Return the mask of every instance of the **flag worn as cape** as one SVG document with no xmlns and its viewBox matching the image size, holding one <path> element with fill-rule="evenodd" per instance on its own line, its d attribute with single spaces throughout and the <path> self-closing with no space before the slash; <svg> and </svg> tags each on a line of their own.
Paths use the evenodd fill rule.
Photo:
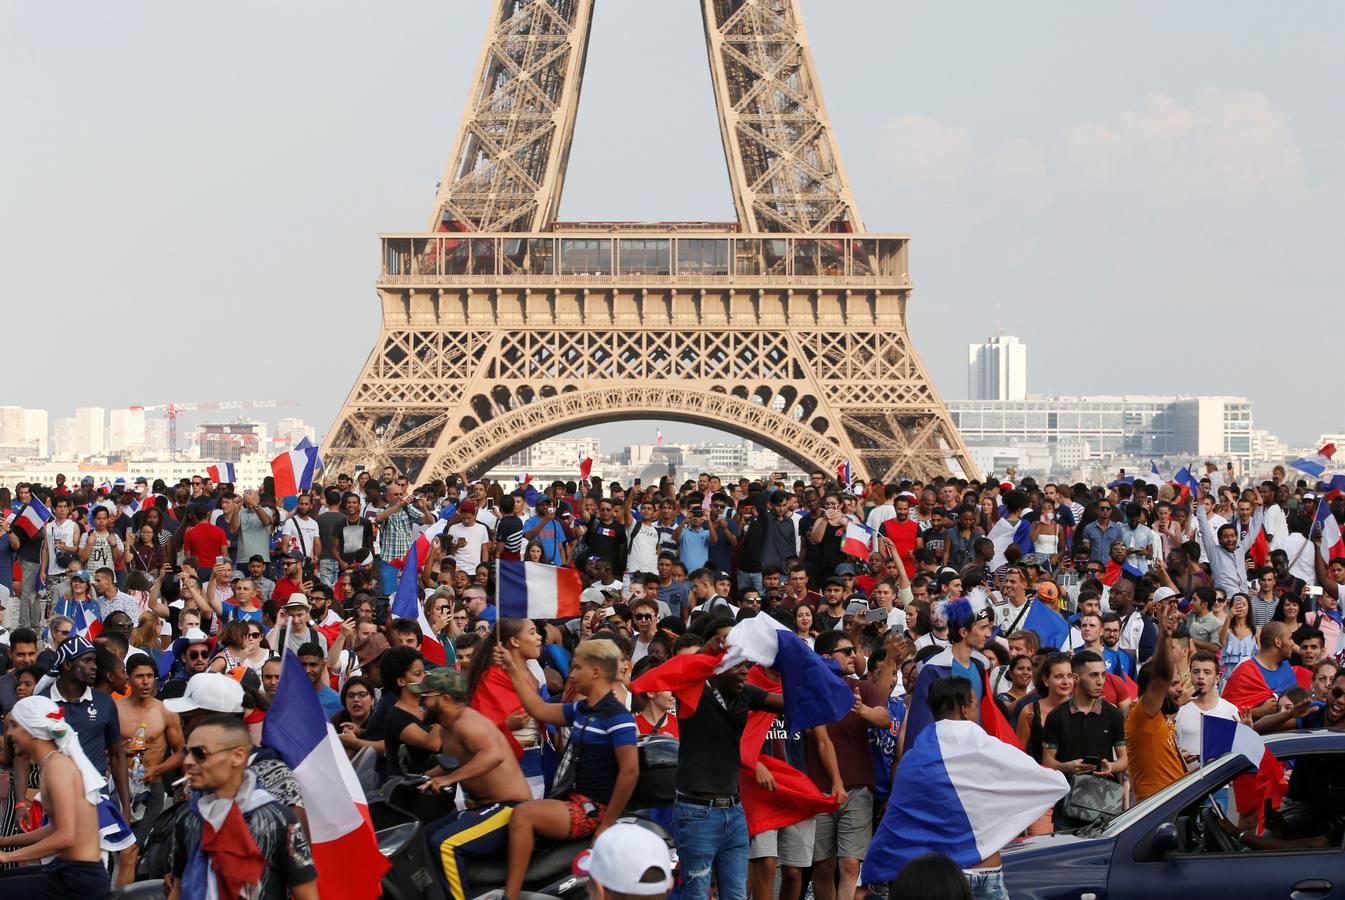
<svg viewBox="0 0 1345 900">
<path fill-rule="evenodd" d="M 485 669 L 472 695 L 469 706 L 493 722 L 506 737 L 517 758 L 521 760 L 523 756 L 523 750 L 505 723 L 506 717 L 524 707 L 508 675 L 496 665 L 492 664 Z"/>
</svg>

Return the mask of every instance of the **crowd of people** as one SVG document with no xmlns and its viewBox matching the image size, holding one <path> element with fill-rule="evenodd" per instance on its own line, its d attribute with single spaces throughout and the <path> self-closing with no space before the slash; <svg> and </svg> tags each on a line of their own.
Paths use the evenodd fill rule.
<svg viewBox="0 0 1345 900">
<path fill-rule="evenodd" d="M 1260 732 L 1345 725 L 1341 598 L 1345 560 L 1320 546 L 1320 512 L 1345 522 L 1345 500 L 1277 471 L 1265 482 L 1240 484 L 1214 465 L 1196 487 L 1124 477 L 1100 486 L 950 479 L 842 484 L 820 471 L 803 480 L 699 477 L 625 486 L 597 478 L 514 487 L 461 477 L 415 486 L 393 468 L 325 477 L 297 497 L 277 498 L 271 480 L 249 490 L 207 480 L 32 484 L 0 487 L 1 712 L 0 895 L 23 886 L 60 896 L 133 881 L 161 811 L 188 790 L 158 864 L 173 896 L 190 896 L 210 876 L 263 897 L 317 897 L 304 798 L 287 764 L 259 740 L 288 649 L 296 655 L 349 756 L 371 760 L 380 780 L 422 774 L 427 792 L 457 786 L 460 808 L 426 826 L 443 886 L 454 899 L 479 895 L 467 874 L 471 857 L 507 854 L 506 897 L 518 897 L 537 841 L 599 839 L 632 807 L 644 735 L 678 739 L 677 801 L 662 817 L 676 845 L 680 896 L 729 900 L 850 900 L 862 891 L 910 897 L 915 873 L 945 871 L 938 847 L 909 847 L 899 869 L 864 861 L 885 820 L 899 843 L 898 809 L 923 802 L 900 763 L 949 720 L 976 724 L 1068 783 L 1012 837 L 1078 829 L 1118 814 L 1200 766 L 1202 716 L 1240 720 Z M 695 670 L 694 696 L 667 688 L 657 673 L 679 656 L 720 659 L 736 626 L 763 615 L 807 646 L 854 695 L 839 720 L 791 731 L 779 674 L 747 662 Z M 531 620 L 498 615 L 496 569 L 505 560 L 576 569 L 583 584 L 577 616 Z M 775 792 L 780 773 L 798 777 L 819 811 L 770 828 L 749 827 L 760 792 Z M 1006 897 L 997 854 L 957 862 L 968 897 Z M 253 839 L 248 866 L 222 865 L 217 823 L 237 807 Z M 1254 803 L 1238 796 L 1233 832 L 1249 844 L 1279 841 Z M 666 892 L 663 867 L 652 864 L 625 894 Z M 1345 811 L 1323 810 L 1320 840 L 1340 843 Z M 397 603 L 414 579 L 414 610 Z M 434 527 L 426 553 L 411 550 Z"/>
</svg>

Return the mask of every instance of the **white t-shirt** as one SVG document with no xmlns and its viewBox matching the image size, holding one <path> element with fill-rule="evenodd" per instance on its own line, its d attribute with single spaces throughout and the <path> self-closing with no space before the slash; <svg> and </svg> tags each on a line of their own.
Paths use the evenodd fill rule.
<svg viewBox="0 0 1345 900">
<path fill-rule="evenodd" d="M 282 528 L 283 533 L 291 538 L 294 545 L 315 562 L 318 558 L 320 533 L 318 524 L 315 518 L 302 518 L 295 515 L 287 519 Z"/>
<path fill-rule="evenodd" d="M 497 515 L 492 511 L 481 506 L 478 506 L 478 510 L 476 516 L 477 522 L 484 525 L 493 532 L 497 527 L 499 519 Z"/>
<path fill-rule="evenodd" d="M 1316 556 L 1316 547 L 1308 542 L 1307 538 L 1295 532 L 1287 535 L 1281 549 L 1285 550 L 1290 561 L 1289 572 L 1292 576 L 1299 578 L 1307 585 L 1316 586 L 1315 560 Z"/>
<path fill-rule="evenodd" d="M 451 526 L 447 530 L 454 547 L 458 539 L 463 539 L 467 542 L 460 548 L 454 550 L 453 554 L 459 569 L 474 575 L 476 567 L 480 564 L 483 546 L 489 541 L 489 530 L 478 521 L 470 526 L 460 522 Z"/>
<path fill-rule="evenodd" d="M 887 503 L 874 507 L 869 513 L 865 524 L 869 528 L 875 531 L 879 531 L 883 523 L 895 517 L 896 513 L 892 503 Z"/>
<path fill-rule="evenodd" d="M 628 529 L 629 548 L 626 572 L 657 573 L 657 561 L 659 534 L 655 527 L 635 520 Z"/>
<path fill-rule="evenodd" d="M 62 523 L 57 523 L 54 518 L 46 524 L 45 529 L 46 533 L 45 538 L 48 555 L 48 569 L 46 574 L 51 575 L 65 572 L 67 567 L 57 565 L 56 557 L 59 552 L 56 546 L 58 542 L 73 546 L 79 546 L 78 527 L 73 519 L 68 518 Z"/>
<path fill-rule="evenodd" d="M 1202 715 L 1214 716 L 1234 721 L 1239 721 L 1239 714 L 1237 708 L 1227 700 L 1219 698 L 1211 711 L 1204 712 L 1198 708 L 1194 702 L 1188 702 L 1180 707 L 1176 715 L 1176 738 L 1178 747 L 1183 756 L 1200 756 L 1202 737 Z"/>
</svg>

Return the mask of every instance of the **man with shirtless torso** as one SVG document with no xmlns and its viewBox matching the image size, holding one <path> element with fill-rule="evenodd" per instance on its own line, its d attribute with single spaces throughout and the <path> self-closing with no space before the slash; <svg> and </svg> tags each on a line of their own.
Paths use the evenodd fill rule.
<svg viewBox="0 0 1345 900">
<path fill-rule="evenodd" d="M 144 843 L 158 818 L 164 803 L 165 793 L 161 775 L 181 767 L 183 739 L 180 717 L 165 707 L 157 697 L 157 668 L 152 658 L 144 654 L 136 654 L 125 664 L 131 694 L 116 701 L 128 762 L 134 767 L 135 755 L 139 756 L 144 768 L 144 782 L 149 788 L 142 817 L 131 825 L 138 844 L 124 852 L 118 872 L 117 887 L 124 886 L 134 879 L 139 845 Z M 143 725 L 144 729 L 142 749 L 137 734 Z"/>
<path fill-rule="evenodd" d="M 438 790 L 457 783 L 466 793 L 466 810 L 433 823 L 426 829 L 432 847 L 437 847 L 447 887 L 453 900 L 466 900 L 470 892 L 463 873 L 466 857 L 504 853 L 507 849 L 509 821 L 515 806 L 532 799 L 531 789 L 503 732 L 481 714 L 468 707 L 469 694 L 467 678 L 461 673 L 443 668 L 431 671 L 423 681 L 409 688 L 421 697 L 428 717 L 439 724 L 444 752 L 458 759 L 460 765 L 448 774 L 437 768 L 426 773 L 432 777 L 423 790 Z"/>
<path fill-rule="evenodd" d="M 40 770 L 40 791 L 48 822 L 36 831 L 0 838 L 0 865 L 54 858 L 43 865 L 0 871 L 0 895 L 18 897 L 102 897 L 109 889 L 109 875 L 102 863 L 97 806 L 104 780 L 84 755 L 77 734 L 64 720 L 63 711 L 47 696 L 32 696 L 17 702 L 8 719 L 15 744 Z"/>
</svg>

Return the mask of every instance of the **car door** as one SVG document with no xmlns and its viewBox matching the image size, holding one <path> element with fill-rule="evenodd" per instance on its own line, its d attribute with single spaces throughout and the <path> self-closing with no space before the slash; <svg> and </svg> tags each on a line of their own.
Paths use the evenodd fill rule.
<svg viewBox="0 0 1345 900">
<path fill-rule="evenodd" d="M 1174 794 L 1141 823 L 1136 823 L 1119 839 L 1108 877 L 1107 900 L 1154 900 L 1156 889 L 1172 896 L 1256 897 L 1260 900 L 1345 900 L 1345 853 L 1340 846 L 1324 849 L 1208 851 L 1199 845 L 1165 852 L 1153 849 L 1159 825 L 1199 819 L 1201 801 L 1249 768 L 1243 759 L 1229 756 L 1221 763 L 1215 763 L 1187 788 Z M 1306 753 L 1284 758 L 1287 765 L 1305 760 L 1315 754 Z"/>
</svg>

